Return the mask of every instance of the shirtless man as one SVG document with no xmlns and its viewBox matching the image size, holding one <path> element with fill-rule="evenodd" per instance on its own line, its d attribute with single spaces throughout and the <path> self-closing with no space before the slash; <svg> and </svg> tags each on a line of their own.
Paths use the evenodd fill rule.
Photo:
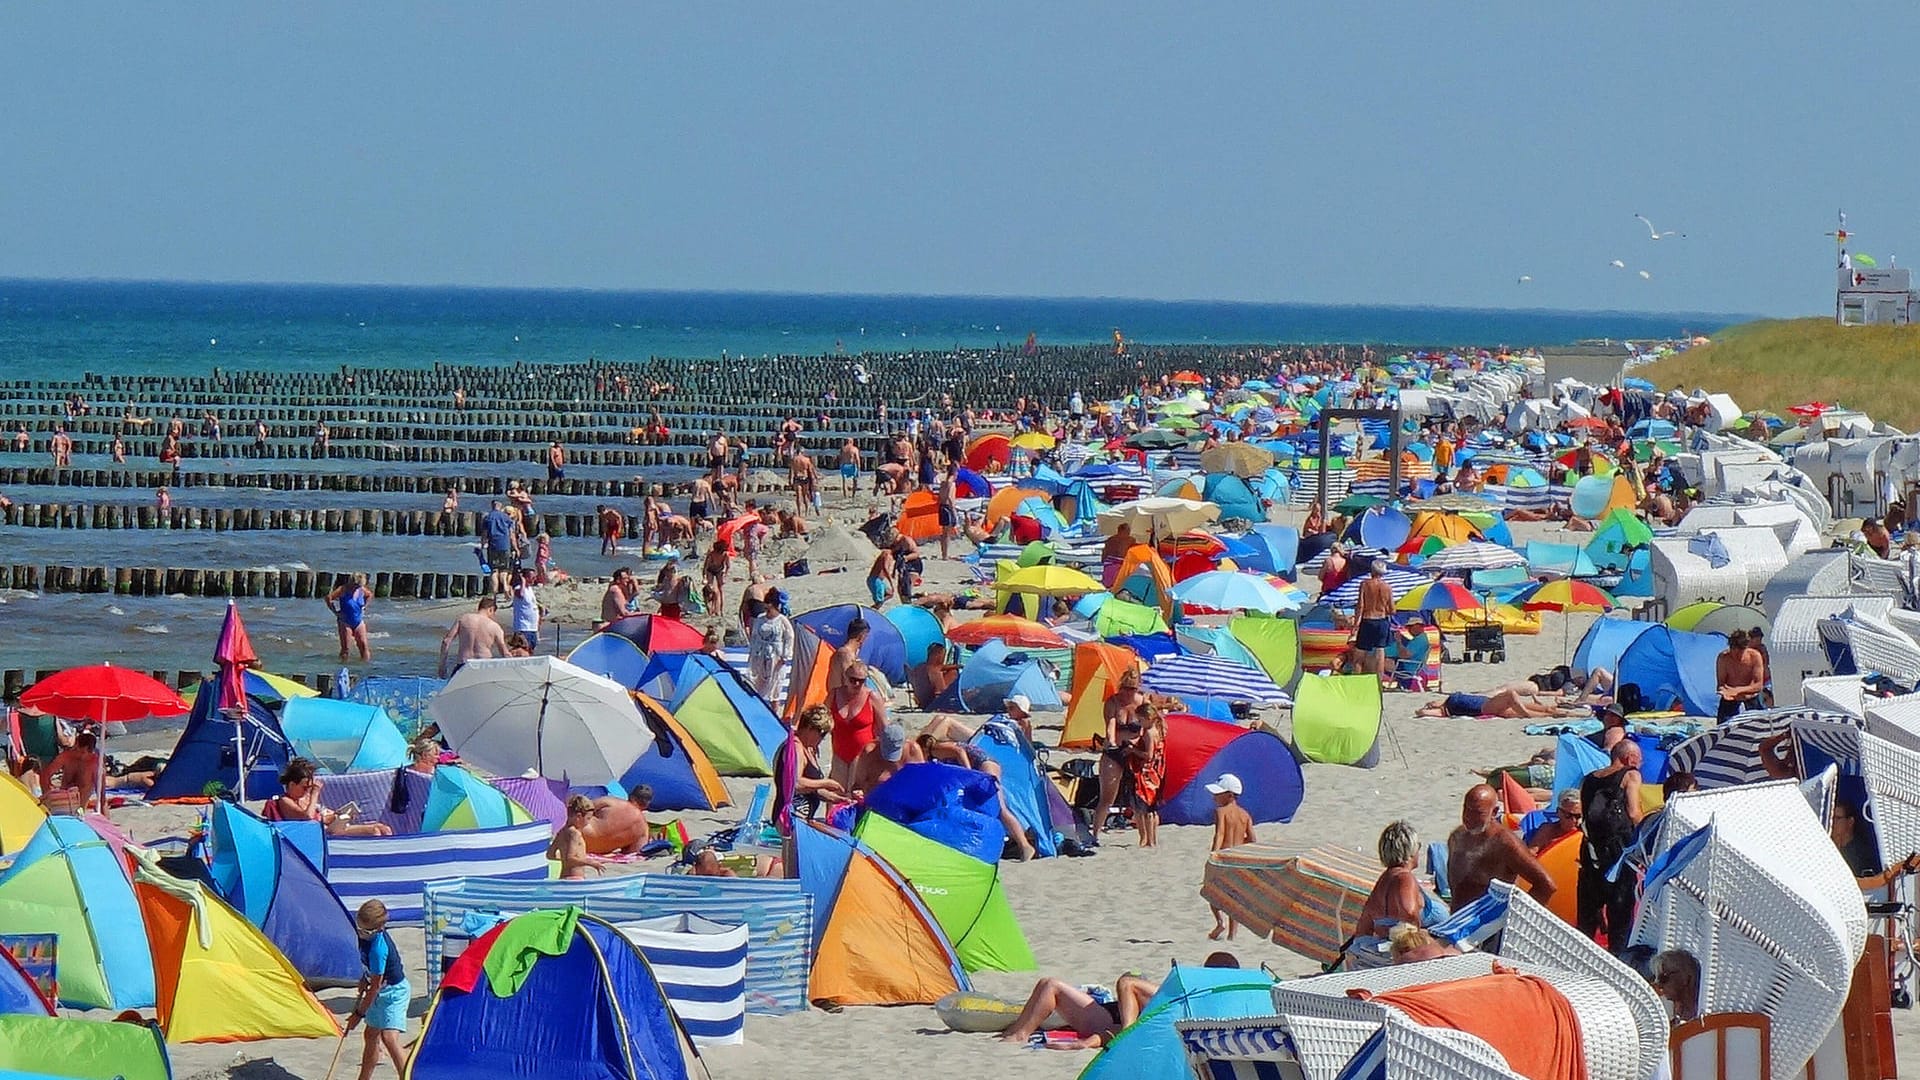
<svg viewBox="0 0 1920 1080">
<path fill-rule="evenodd" d="M 1556 816 L 1540 826 L 1526 842 L 1530 850 L 1537 855 L 1541 854 L 1565 837 L 1579 832 L 1582 813 L 1579 788 L 1568 788 L 1562 792 L 1556 803 Z"/>
<path fill-rule="evenodd" d="M 1716 658 L 1716 680 L 1719 700 L 1718 719 L 1724 722 L 1746 708 L 1760 706 L 1759 698 L 1765 688 L 1767 680 L 1766 664 L 1760 653 L 1751 647 L 1748 630 L 1735 630 L 1729 635 L 1727 649 Z"/>
<path fill-rule="evenodd" d="M 1512 719 L 1528 719 L 1567 716 L 1587 717 L 1591 715 L 1590 709 L 1542 700 L 1538 696 L 1539 688 L 1529 681 L 1504 685 L 1484 696 L 1459 692 L 1450 693 L 1446 698 L 1428 702 L 1417 710 L 1416 716 L 1427 718 L 1468 717 L 1496 717 Z"/>
<path fill-rule="evenodd" d="M 583 795 L 575 794 L 567 802 L 567 824 L 554 835 L 546 854 L 548 859 L 560 863 L 560 880 L 585 880 L 589 869 L 598 873 L 611 861 L 589 851 L 585 836 L 585 828 L 592 818 L 595 809 L 593 800 Z"/>
<path fill-rule="evenodd" d="M 1368 578 L 1360 586 L 1357 605 L 1358 626 L 1354 641 L 1354 650 L 1358 651 L 1362 672 L 1377 675 L 1381 672 L 1385 649 L 1391 640 L 1391 620 L 1394 604 L 1391 588 L 1385 579 L 1384 564 L 1377 559 L 1372 565 Z"/>
<path fill-rule="evenodd" d="M 491 594 L 479 599 L 476 610 L 459 616 L 444 636 L 441 643 L 438 672 L 441 678 L 449 677 L 459 666 L 472 659 L 508 656 L 505 633 L 495 617 L 497 602 Z M 448 663 L 450 650 L 455 658 L 451 668 Z"/>
<path fill-rule="evenodd" d="M 550 482 L 559 481 L 565 479 L 565 469 L 567 462 L 566 452 L 558 440 L 551 442 L 547 452 L 547 464 L 548 478 Z"/>
<path fill-rule="evenodd" d="M 1492 787 L 1482 784 L 1470 788 L 1463 797 L 1462 822 L 1448 837 L 1448 874 L 1452 892 L 1452 906 L 1455 911 L 1486 894 L 1492 881 L 1527 882 L 1532 898 L 1545 904 L 1555 892 L 1555 885 L 1543 866 L 1514 832 L 1497 818 L 1497 795 Z"/>
<path fill-rule="evenodd" d="M 818 499 L 816 465 L 804 449 L 796 448 L 789 461 L 789 484 L 795 496 L 796 513 L 803 514 L 814 507 Z"/>
<path fill-rule="evenodd" d="M 842 497 L 850 497 L 857 493 L 857 481 L 862 462 L 862 453 L 852 438 L 844 439 L 838 455 L 837 463 L 842 481 Z"/>
<path fill-rule="evenodd" d="M 630 569 L 623 567 L 614 571 L 612 578 L 603 596 L 600 614 L 602 624 L 609 623 L 628 614 L 633 599 L 638 595 L 639 587 Z"/>
<path fill-rule="evenodd" d="M 688 516 L 694 530 L 699 530 L 705 523 L 711 514 L 714 489 L 712 474 L 703 474 L 694 480 L 691 493 Z"/>
<path fill-rule="evenodd" d="M 596 507 L 601 537 L 601 556 L 617 556 L 619 543 L 625 528 L 624 516 L 615 508 L 602 504 Z M 643 536 L 643 553 L 645 540 Z"/>
<path fill-rule="evenodd" d="M 591 814 L 580 830 L 589 853 L 597 855 L 614 854 L 637 854 L 649 839 L 649 824 L 646 816 L 654 794 L 650 785 L 637 785 L 625 799 L 605 795 L 591 802 Z"/>
<path fill-rule="evenodd" d="M 877 609 L 893 594 L 893 584 L 896 573 L 896 561 L 893 547 L 889 545 L 880 549 L 870 567 L 866 580 L 872 605 Z"/>
</svg>

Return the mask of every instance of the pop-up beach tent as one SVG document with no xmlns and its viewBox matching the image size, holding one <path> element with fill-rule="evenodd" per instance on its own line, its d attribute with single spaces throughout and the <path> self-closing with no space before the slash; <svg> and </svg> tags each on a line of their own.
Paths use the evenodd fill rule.
<svg viewBox="0 0 1920 1080">
<path fill-rule="evenodd" d="M 997 863 L 986 863 L 918 834 L 878 814 L 864 814 L 854 834 L 894 867 L 913 887 L 947 935 L 966 972 L 985 970 L 1021 971 L 1034 969 L 1036 962 L 1009 905 L 999 879 Z"/>
<path fill-rule="evenodd" d="M 686 732 L 700 745 L 716 772 L 722 775 L 771 776 L 771 762 L 787 733 L 769 705 L 754 692 L 734 669 L 705 654 L 687 654 L 674 679 L 675 695 L 667 708 Z"/>
<path fill-rule="evenodd" d="M 885 860 L 854 837 L 817 823 L 799 822 L 794 836 L 799 878 L 813 902 L 815 938 L 808 996 L 811 1001 L 845 1005 L 930 1004 L 969 985 L 964 969 L 940 925 L 910 884 Z"/>
<path fill-rule="evenodd" d="M 497 787 L 459 766 L 441 765 L 435 769 L 429 788 L 421 826 L 423 832 L 439 832 L 497 828 L 534 821 L 534 816 Z"/>
<path fill-rule="evenodd" d="M 248 714 L 243 718 L 220 711 L 218 704 L 221 696 L 217 681 L 203 680 L 182 733 L 169 757 L 167 765 L 146 795 L 151 800 L 206 796 L 209 785 L 218 784 L 222 792 L 231 791 L 237 781 L 239 766 L 236 755 L 243 749 L 248 768 L 245 799 L 266 799 L 281 793 L 278 775 L 290 759 L 289 742 L 274 711 L 250 690 L 247 696 Z M 236 747 L 236 726 L 239 730 L 240 746 Z"/>
<path fill-rule="evenodd" d="M 1242 780 L 1244 789 L 1239 800 L 1255 822 L 1289 822 L 1304 798 L 1304 779 L 1300 766 L 1284 742 L 1273 733 L 1183 714 L 1169 714 L 1167 719 L 1166 768 L 1162 789 L 1161 822 L 1172 825 L 1211 824 L 1214 810 L 1213 797 L 1205 787 L 1228 772 Z"/>
<path fill-rule="evenodd" d="M 0 927 L 10 934 L 56 934 L 60 1004 L 78 1008 L 141 1009 L 155 1004 L 155 961 L 146 936 L 141 930 L 141 914 L 127 869 L 114 847 L 81 819 L 63 815 L 49 818 L 0 877 Z"/>
<path fill-rule="evenodd" d="M 20 851 L 49 816 L 38 801 L 20 782 L 4 771 L 0 771 L 0 854 L 11 854 Z"/>
<path fill-rule="evenodd" d="M 863 618 L 869 627 L 869 634 L 860 651 L 860 658 L 871 668 L 879 672 L 891 682 L 897 684 L 905 680 L 907 664 L 925 657 L 909 659 L 906 653 L 904 637 L 896 626 L 875 609 L 856 604 L 842 604 L 814 610 L 794 617 L 794 624 L 810 629 L 833 649 L 845 645 L 848 628 L 855 617 Z"/>
<path fill-rule="evenodd" d="M 1175 1022 L 1202 1019 L 1220 1020 L 1273 1015 L 1272 976 L 1263 971 L 1175 965 L 1142 1010 L 1136 1022 L 1117 1033 L 1102 1052 L 1080 1073 L 1080 1080 L 1130 1080 L 1135 1077 L 1181 1076 L 1186 1070 L 1186 1056 Z"/>
<path fill-rule="evenodd" d="M 26 1015 L 0 1015 L 0 1076 L 30 1080 L 102 1080 L 173 1080 L 166 1047 L 158 1030 L 143 1024 L 128 1024 Z"/>
<path fill-rule="evenodd" d="M 533 912 L 500 924 L 470 945 L 453 965 L 432 1000 L 405 1074 L 412 1080 L 501 1080 L 512 1077 L 567 1076 L 615 1080 L 688 1080 L 696 1053 L 669 1006 L 667 995 L 642 952 L 611 925 L 573 908 Z"/>
<path fill-rule="evenodd" d="M 1104 701 L 1113 691 L 1125 670 L 1139 670 L 1139 657 L 1132 650 L 1106 642 L 1086 642 L 1075 646 L 1073 654 L 1071 703 L 1064 722 L 1058 744 L 1061 748 L 1087 748 L 1092 746 L 1094 737 L 1105 734 Z"/>
<path fill-rule="evenodd" d="M 1368 769 L 1378 762 L 1378 741 L 1381 733 L 1383 704 L 1380 679 L 1374 675 L 1308 675 L 1302 677 L 1295 688 L 1293 717 L 1295 745 L 1307 760 L 1321 763 L 1354 765 Z"/>
<path fill-rule="evenodd" d="M 995 639 L 982 644 L 967 660 L 948 687 L 931 706 L 937 711 L 976 713 L 998 713 L 1007 698 L 1015 694 L 1025 694 L 1035 709 L 1050 710 L 1062 708 L 1062 703 L 1052 679 L 1031 654 L 1012 650 L 1002 641 Z"/>
<path fill-rule="evenodd" d="M 295 755 L 314 761 L 324 771 L 333 773 L 396 768 L 409 764 L 408 745 L 395 724 L 381 707 L 319 697 L 291 698 L 282 707 L 280 723 Z"/>
<path fill-rule="evenodd" d="M 1006 830 L 999 817 L 999 784 L 988 774 L 945 762 L 909 763 L 868 793 L 864 806 L 868 814 L 878 814 L 930 840 L 984 862 L 998 862 L 1006 840 Z"/>
<path fill-rule="evenodd" d="M 211 824 L 213 854 L 209 875 L 223 898 L 266 935 L 310 986 L 352 986 L 362 973 L 354 921 L 309 856 L 280 830 L 231 802 L 220 801 L 213 805 Z"/>
<path fill-rule="evenodd" d="M 651 727 L 656 736 L 651 745 L 619 778 L 621 785 L 630 791 L 643 784 L 652 787 L 654 795 L 653 806 L 661 810 L 713 810 L 728 804 L 729 798 L 726 788 L 700 745 L 674 716 L 648 695 L 635 691 L 636 707 L 652 713 Z"/>
</svg>

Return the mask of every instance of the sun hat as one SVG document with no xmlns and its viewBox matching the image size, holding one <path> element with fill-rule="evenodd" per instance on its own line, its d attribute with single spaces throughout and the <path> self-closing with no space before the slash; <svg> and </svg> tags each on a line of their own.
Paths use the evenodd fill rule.
<svg viewBox="0 0 1920 1080">
<path fill-rule="evenodd" d="M 1223 773 L 1214 782 L 1206 785 L 1206 789 L 1209 793 L 1217 795 L 1224 794 L 1231 794 L 1239 797 L 1243 792 L 1243 784 L 1236 774 L 1229 773 Z"/>
<path fill-rule="evenodd" d="M 1031 715 L 1033 710 L 1031 700 L 1027 695 L 1018 693 L 1008 696 L 1005 700 L 1006 707 L 1011 710 L 1016 709 L 1023 715 Z"/>
</svg>

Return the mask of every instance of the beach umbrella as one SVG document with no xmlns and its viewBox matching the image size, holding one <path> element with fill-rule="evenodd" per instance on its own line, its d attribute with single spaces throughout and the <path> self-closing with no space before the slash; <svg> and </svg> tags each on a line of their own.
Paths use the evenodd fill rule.
<svg viewBox="0 0 1920 1080">
<path fill-rule="evenodd" d="M 1043 451 L 1053 449 L 1056 444 L 1054 437 L 1043 432 L 1026 432 L 1014 436 L 1008 441 L 1011 447 L 1034 451 Z"/>
<path fill-rule="evenodd" d="M 1210 473 L 1223 473 L 1244 478 L 1258 476 L 1275 464 L 1275 457 L 1272 452 L 1244 442 L 1229 442 L 1202 452 L 1200 460 L 1202 469 Z"/>
<path fill-rule="evenodd" d="M 115 722 L 124 723 L 151 717 L 174 717 L 186 714 L 190 709 L 173 689 L 141 672 L 105 664 L 65 669 L 37 682 L 20 695 L 20 705 L 60 719 L 99 723 L 102 743 L 96 750 L 101 769 L 96 785 L 101 811 L 106 811 L 104 725 Z"/>
<path fill-rule="evenodd" d="M 1384 567 L 1384 577 L 1396 602 L 1414 590 L 1428 584 L 1432 579 L 1423 573 L 1389 564 Z M 1321 597 L 1321 602 L 1333 608 L 1350 609 L 1357 605 L 1360 586 L 1367 578 L 1367 573 L 1360 573 L 1337 588 Z"/>
<path fill-rule="evenodd" d="M 1178 432 L 1190 432 L 1199 428 L 1200 424 L 1192 418 L 1184 416 L 1166 416 L 1155 422 L 1157 427 Z"/>
<path fill-rule="evenodd" d="M 1424 561 L 1423 568 L 1432 571 L 1451 571 L 1492 569 L 1525 564 L 1526 560 L 1520 553 L 1501 545 L 1479 540 L 1470 540 L 1435 552 Z"/>
<path fill-rule="evenodd" d="M 1483 606 L 1479 598 L 1458 581 L 1451 579 L 1439 579 L 1413 590 L 1396 602 L 1395 609 L 1405 612 L 1425 612 L 1449 610 L 1464 611 L 1480 611 Z"/>
<path fill-rule="evenodd" d="M 220 711 L 233 718 L 237 782 L 232 791 L 244 793 L 248 764 L 245 759 L 245 734 L 247 725 L 251 722 L 251 711 L 247 698 L 245 676 L 250 667 L 260 663 L 234 601 L 229 600 L 213 653 L 219 671 L 217 704 Z"/>
<path fill-rule="evenodd" d="M 1192 385 L 1203 385 L 1206 381 L 1204 376 L 1190 369 L 1185 369 L 1176 372 L 1169 377 L 1169 381 L 1175 384 Z"/>
<path fill-rule="evenodd" d="M 1020 568 L 1005 578 L 994 581 L 994 588 L 998 591 L 1050 597 L 1076 597 L 1106 591 L 1105 586 L 1078 569 L 1061 564 L 1040 564 Z"/>
<path fill-rule="evenodd" d="M 601 627 L 599 632 L 626 638 L 646 653 L 698 651 L 704 645 L 704 636 L 700 630 L 680 620 L 656 614 L 626 615 Z"/>
<path fill-rule="evenodd" d="M 1000 640 L 1013 647 L 1034 648 L 1067 648 L 1069 643 L 1052 629 L 1038 622 L 1012 615 L 1000 614 L 958 624 L 948 631 L 947 638 L 952 643 L 976 647 L 990 640 Z"/>
<path fill-rule="evenodd" d="M 1243 701 L 1261 705 L 1289 703 L 1290 699 L 1264 672 L 1212 654 L 1187 654 L 1162 657 L 1154 661 L 1142 678 L 1142 687 L 1156 693 L 1230 701 Z"/>
<path fill-rule="evenodd" d="M 1613 598 L 1604 591 L 1590 584 L 1571 578 L 1561 578 L 1544 582 L 1521 591 L 1509 599 L 1509 603 L 1528 611 L 1554 611 L 1564 615 L 1576 612 L 1604 613 L 1617 606 Z M 1570 634 L 1570 620 L 1563 620 L 1563 652 L 1566 651 Z"/>
<path fill-rule="evenodd" d="M 1838 407 L 1818 400 L 1792 406 L 1787 410 L 1791 415 L 1808 418 L 1817 417 Z"/>
<path fill-rule="evenodd" d="M 1350 494 L 1332 507 L 1333 511 L 1343 514 L 1351 514 L 1385 504 L 1389 501 L 1382 497 L 1364 494 Z"/>
<path fill-rule="evenodd" d="M 1184 448 L 1190 440 L 1187 436 L 1164 428 L 1154 428 L 1131 435 L 1124 440 L 1124 445 L 1145 450 L 1155 450 Z"/>
<path fill-rule="evenodd" d="M 1103 535 L 1117 535 L 1122 524 L 1127 524 L 1135 537 L 1154 537 L 1184 532 L 1218 521 L 1220 509 L 1215 503 L 1164 497 L 1150 497 L 1115 506 L 1098 514 L 1096 521 Z"/>
<path fill-rule="evenodd" d="M 655 737 L 625 686 L 550 655 L 468 660 L 428 704 L 427 714 L 465 764 L 490 774 L 517 776 L 531 766 L 540 776 L 577 785 L 604 785 L 618 780 L 655 742 Z"/>
<path fill-rule="evenodd" d="M 1199 574 L 1181 581 L 1174 586 L 1173 595 L 1184 604 L 1219 612 L 1231 612 L 1249 610 L 1271 614 L 1299 609 L 1299 603 L 1261 576 L 1249 573 L 1216 570 Z"/>
</svg>

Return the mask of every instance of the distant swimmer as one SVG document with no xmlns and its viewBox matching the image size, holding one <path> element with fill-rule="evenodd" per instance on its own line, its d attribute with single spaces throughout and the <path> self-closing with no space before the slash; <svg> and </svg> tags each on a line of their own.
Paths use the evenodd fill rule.
<svg viewBox="0 0 1920 1080">
<path fill-rule="evenodd" d="M 1650 238 L 1656 241 L 1668 237 L 1686 238 L 1685 234 L 1671 230 L 1663 231 L 1658 230 L 1651 221 L 1641 214 L 1636 213 L 1634 217 L 1642 222 L 1649 230 Z"/>
</svg>

